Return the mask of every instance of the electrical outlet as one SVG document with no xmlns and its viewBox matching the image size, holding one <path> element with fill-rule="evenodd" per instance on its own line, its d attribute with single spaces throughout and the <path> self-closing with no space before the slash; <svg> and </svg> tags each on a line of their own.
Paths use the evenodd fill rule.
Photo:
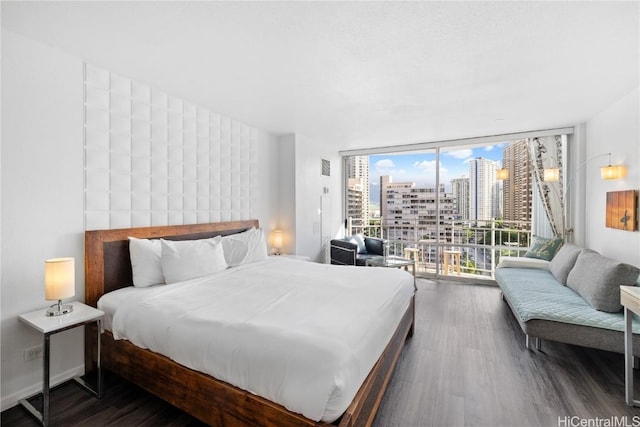
<svg viewBox="0 0 640 427">
<path fill-rule="evenodd" d="M 38 345 L 30 348 L 25 349 L 23 352 L 23 361 L 26 362 L 42 358 L 43 356 L 43 349 L 42 345 Z"/>
</svg>

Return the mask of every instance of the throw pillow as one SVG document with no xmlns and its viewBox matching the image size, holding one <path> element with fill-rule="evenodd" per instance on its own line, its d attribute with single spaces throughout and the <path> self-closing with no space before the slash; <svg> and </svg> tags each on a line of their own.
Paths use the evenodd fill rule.
<svg viewBox="0 0 640 427">
<path fill-rule="evenodd" d="M 582 248 L 568 242 L 561 247 L 553 258 L 550 263 L 549 269 L 558 282 L 566 286 L 568 275 L 574 266 L 579 255 L 582 250 Z"/>
<path fill-rule="evenodd" d="M 524 255 L 525 257 L 543 259 L 549 261 L 553 258 L 555 254 L 558 249 L 562 244 L 563 240 L 559 237 L 553 238 L 545 238 L 537 236 L 533 236 L 530 250 Z"/>
<path fill-rule="evenodd" d="M 219 235 L 217 238 L 185 241 L 172 241 L 161 239 L 162 249 L 162 267 L 165 279 L 168 284 L 187 280 L 215 273 L 226 269 L 227 265 L 224 256 L 223 247 Z"/>
<path fill-rule="evenodd" d="M 638 268 L 606 257 L 592 250 L 584 249 L 579 254 L 573 268 L 567 278 L 567 286 L 577 292 L 593 307 L 598 310 L 608 312 L 619 312 L 622 308 L 620 301 L 620 285 L 634 285 L 640 272 Z"/>
<path fill-rule="evenodd" d="M 360 235 L 356 234 L 356 235 L 346 237 L 346 239 L 355 244 L 358 246 L 358 254 L 363 254 L 367 253 L 366 246 L 363 237 Z"/>
<path fill-rule="evenodd" d="M 161 258 L 161 242 L 157 239 L 141 239 L 129 237 L 129 246 L 133 283 L 134 287 L 146 287 L 158 284 L 165 284 L 165 279 L 162 269 Z"/>
</svg>

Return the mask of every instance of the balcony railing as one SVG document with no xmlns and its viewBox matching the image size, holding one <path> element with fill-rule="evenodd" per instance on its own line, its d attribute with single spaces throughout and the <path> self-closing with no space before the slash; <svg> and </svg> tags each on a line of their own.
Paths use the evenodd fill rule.
<svg viewBox="0 0 640 427">
<path fill-rule="evenodd" d="M 380 237 L 389 240 L 389 254 L 407 257 L 410 252 L 417 258 L 417 272 L 443 274 L 445 251 L 459 252 L 461 274 L 468 276 L 493 280 L 495 269 L 501 256 L 522 256 L 529 249 L 531 240 L 531 222 L 491 220 L 475 221 L 450 220 L 441 222 L 437 231 L 434 219 L 409 219 L 395 218 L 373 219 L 366 225 L 360 225 L 363 221 L 350 218 L 347 224 L 347 235 L 359 233 L 371 237 Z M 405 251 L 406 248 L 415 249 L 410 251 Z M 447 263 L 451 265 L 454 259 Z"/>
</svg>

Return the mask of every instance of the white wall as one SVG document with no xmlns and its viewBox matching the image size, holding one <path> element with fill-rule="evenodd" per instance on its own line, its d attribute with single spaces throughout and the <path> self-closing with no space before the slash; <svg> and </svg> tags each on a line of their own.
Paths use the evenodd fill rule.
<svg viewBox="0 0 640 427">
<path fill-rule="evenodd" d="M 588 162 L 586 169 L 586 201 L 585 205 L 586 231 L 585 245 L 605 255 L 640 267 L 640 233 L 613 229 L 605 227 L 606 192 L 612 191 L 640 189 L 640 110 L 639 106 L 640 90 L 637 88 L 618 101 L 586 122 L 586 160 L 606 152 L 612 152 L 612 164 L 625 164 L 629 173 L 624 179 L 615 181 L 601 181 L 599 168 L 607 164 L 607 157 Z"/>
<path fill-rule="evenodd" d="M 336 236 L 343 219 L 341 204 L 342 164 L 337 150 L 328 148 L 319 141 L 315 141 L 303 135 L 296 134 L 295 151 L 296 189 L 296 254 L 310 256 L 314 261 L 323 262 L 327 260 L 325 251 L 327 247 L 323 247 L 322 234 L 331 238 Z M 328 177 L 321 174 L 321 159 L 329 160 L 331 164 L 331 175 Z M 321 208 L 321 199 L 325 194 L 327 198 L 325 212 Z M 322 230 L 322 223 L 328 224 L 329 230 Z"/>
<path fill-rule="evenodd" d="M 44 298 L 43 280 L 44 260 L 51 257 L 71 256 L 76 258 L 76 299 L 84 300 L 83 248 L 83 215 L 82 64 L 81 60 L 3 30 L 2 36 L 2 223 L 1 330 L 1 376 L 2 410 L 26 393 L 36 391 L 41 383 L 41 360 L 23 362 L 22 353 L 24 349 L 42 343 L 42 336 L 17 321 L 18 314 L 50 305 Z M 76 372 L 83 362 L 83 334 L 80 328 L 56 335 L 52 339 L 51 372 L 53 376 Z"/>
<path fill-rule="evenodd" d="M 296 196 L 295 145 L 296 139 L 294 134 L 282 135 L 278 140 L 279 169 L 278 172 L 278 198 L 279 202 L 278 221 L 276 228 L 282 229 L 283 245 L 281 252 L 287 254 L 296 254 Z"/>
<path fill-rule="evenodd" d="M 322 238 L 333 238 L 340 233 L 343 218 L 342 209 L 342 163 L 337 151 L 327 147 L 331 145 L 320 143 L 300 134 L 291 134 L 280 137 L 279 142 L 280 168 L 279 174 L 280 184 L 280 199 L 279 227 L 284 231 L 285 241 L 283 252 L 307 256 L 319 263 L 327 260 Z M 331 173 L 329 177 L 321 175 L 321 159 L 329 160 L 331 164 Z M 325 210 L 323 213 L 321 198 L 325 195 Z"/>
<path fill-rule="evenodd" d="M 42 336 L 18 322 L 17 316 L 21 313 L 45 307 L 50 303 L 44 300 L 43 277 L 44 260 L 51 257 L 72 256 L 76 258 L 76 299 L 82 301 L 84 297 L 83 240 L 84 225 L 83 162 L 83 76 L 81 59 L 7 31 L 2 30 L 2 100 L 1 219 L 0 263 L 3 267 L 0 274 L 1 332 L 0 406 L 2 410 L 16 404 L 20 399 L 41 389 L 42 360 L 23 362 L 23 349 L 42 343 Z M 276 137 L 263 131 L 258 132 L 258 197 L 253 201 L 254 211 L 262 226 L 267 230 L 276 226 L 278 213 L 278 146 Z M 83 332 L 78 328 L 52 337 L 51 371 L 53 384 L 83 371 Z"/>
</svg>

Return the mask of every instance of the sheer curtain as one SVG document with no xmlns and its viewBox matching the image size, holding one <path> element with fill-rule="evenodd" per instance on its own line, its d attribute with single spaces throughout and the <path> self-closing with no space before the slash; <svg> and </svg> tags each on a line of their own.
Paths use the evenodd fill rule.
<svg viewBox="0 0 640 427">
<path fill-rule="evenodd" d="M 538 137 L 529 139 L 529 153 L 531 161 L 534 180 L 538 193 L 540 204 L 546 215 L 549 227 L 554 237 L 564 237 L 565 233 L 564 202 L 563 173 L 563 151 L 562 136 L 557 135 L 555 136 Z M 560 173 L 559 180 L 555 182 L 544 182 L 544 170 L 546 168 L 558 168 Z"/>
</svg>

